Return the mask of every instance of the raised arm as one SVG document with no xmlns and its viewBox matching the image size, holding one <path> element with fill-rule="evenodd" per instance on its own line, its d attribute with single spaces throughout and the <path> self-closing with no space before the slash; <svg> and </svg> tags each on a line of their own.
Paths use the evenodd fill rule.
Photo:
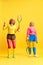
<svg viewBox="0 0 43 65">
<path fill-rule="evenodd" d="M 3 30 L 7 29 L 6 23 L 4 21 Z"/>
<path fill-rule="evenodd" d="M 20 29 L 19 25 L 18 28 L 15 29 L 15 33 L 20 30 Z"/>
</svg>

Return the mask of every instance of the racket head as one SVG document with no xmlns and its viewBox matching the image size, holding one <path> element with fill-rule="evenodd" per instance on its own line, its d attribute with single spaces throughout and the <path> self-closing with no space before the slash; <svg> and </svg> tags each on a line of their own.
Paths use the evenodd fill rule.
<svg viewBox="0 0 43 65">
<path fill-rule="evenodd" d="M 22 16 L 20 14 L 17 18 L 18 23 L 20 23 L 22 20 Z"/>
</svg>

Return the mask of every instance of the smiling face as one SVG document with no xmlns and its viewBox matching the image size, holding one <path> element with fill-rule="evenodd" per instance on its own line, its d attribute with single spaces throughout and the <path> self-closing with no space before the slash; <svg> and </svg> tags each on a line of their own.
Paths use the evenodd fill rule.
<svg viewBox="0 0 43 65">
<path fill-rule="evenodd" d="M 34 26 L 34 22 L 30 22 L 29 26 L 32 27 Z"/>
<path fill-rule="evenodd" d="M 9 24 L 13 24 L 14 25 L 15 24 L 15 20 L 14 19 L 10 19 L 10 20 Z"/>
</svg>

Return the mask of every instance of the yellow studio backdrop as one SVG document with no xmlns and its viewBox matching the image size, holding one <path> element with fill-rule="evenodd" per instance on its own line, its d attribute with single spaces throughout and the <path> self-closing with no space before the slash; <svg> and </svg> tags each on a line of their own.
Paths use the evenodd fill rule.
<svg viewBox="0 0 43 65">
<path fill-rule="evenodd" d="M 38 44 L 36 45 L 37 47 L 37 52 L 38 56 L 43 56 L 43 0 L 0 0 L 0 55 L 7 54 L 7 44 L 6 40 L 7 30 L 3 31 L 3 24 L 5 20 L 6 24 L 8 24 L 8 23 L 10 19 L 10 18 L 14 18 L 16 22 L 16 24 L 18 24 L 17 20 L 17 16 L 20 15 L 22 16 L 22 20 L 21 25 L 20 32 L 17 32 L 16 35 L 16 39 L 17 41 L 16 46 L 17 44 L 16 53 L 20 54 L 18 53 L 23 54 L 21 53 L 26 54 L 26 31 L 29 25 L 29 22 L 32 21 L 35 23 L 35 26 L 37 30 L 38 40 Z"/>
</svg>

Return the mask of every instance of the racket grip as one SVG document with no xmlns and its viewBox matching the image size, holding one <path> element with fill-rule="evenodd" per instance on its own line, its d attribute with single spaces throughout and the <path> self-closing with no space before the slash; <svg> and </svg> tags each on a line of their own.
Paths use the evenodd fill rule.
<svg viewBox="0 0 43 65">
<path fill-rule="evenodd" d="M 18 25 L 18 31 L 20 31 L 20 22 Z"/>
<path fill-rule="evenodd" d="M 20 30 L 20 24 L 19 22 L 18 27 Z"/>
</svg>

